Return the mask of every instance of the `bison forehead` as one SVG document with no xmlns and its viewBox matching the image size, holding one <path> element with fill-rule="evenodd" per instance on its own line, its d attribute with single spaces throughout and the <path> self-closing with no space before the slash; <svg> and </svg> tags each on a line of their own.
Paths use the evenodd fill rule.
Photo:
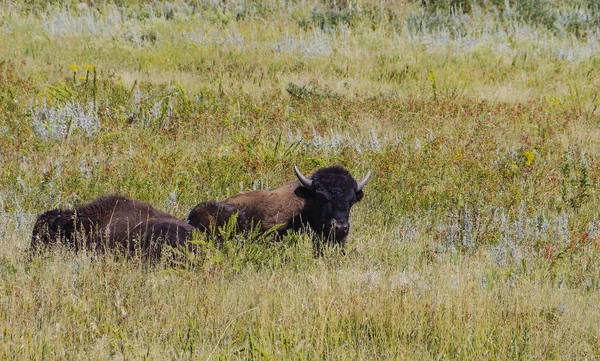
<svg viewBox="0 0 600 361">
<path fill-rule="evenodd" d="M 53 210 L 47 211 L 43 214 L 39 215 L 36 221 L 36 225 L 39 224 L 46 224 L 53 223 L 60 219 L 64 219 L 67 220 L 71 218 L 74 212 L 68 210 L 54 209 Z"/>
<path fill-rule="evenodd" d="M 318 170 L 313 174 L 312 179 L 316 187 L 329 191 L 333 195 L 340 195 L 345 194 L 351 191 L 356 191 L 357 183 L 346 169 L 339 167 L 330 167 L 328 168 L 323 168 Z"/>
</svg>

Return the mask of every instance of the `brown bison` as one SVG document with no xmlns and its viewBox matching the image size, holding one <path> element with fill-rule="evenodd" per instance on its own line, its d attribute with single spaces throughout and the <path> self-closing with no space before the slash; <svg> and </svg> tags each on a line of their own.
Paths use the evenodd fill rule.
<svg viewBox="0 0 600 361">
<path fill-rule="evenodd" d="M 187 217 L 189 224 L 201 230 L 208 230 L 225 225 L 231 216 L 237 213 L 237 228 L 242 231 L 248 231 L 255 223 L 264 232 L 276 226 L 278 234 L 282 235 L 289 230 L 295 231 L 309 227 L 314 233 L 313 241 L 317 256 L 322 254 L 321 242 L 338 245 L 343 249 L 350 229 L 349 216 L 351 207 L 363 197 L 363 188 L 369 180 L 370 172 L 358 183 L 343 167 L 331 167 L 319 169 L 308 178 L 294 166 L 294 170 L 298 180 L 292 181 L 274 189 L 248 192 L 236 195 L 219 202 L 209 201 L 198 204 Z"/>
<path fill-rule="evenodd" d="M 116 249 L 132 255 L 140 250 L 143 256 L 156 260 L 160 255 L 163 244 L 167 244 L 173 247 L 184 246 L 189 248 L 188 241 L 194 228 L 190 225 L 164 212 L 157 210 L 149 204 L 118 195 L 109 195 L 100 197 L 75 209 L 54 209 L 39 215 L 33 229 L 31 244 L 32 250 L 37 250 L 44 246 L 54 244 L 63 239 L 66 244 L 76 250 L 83 248 L 103 252 L 107 249 Z"/>
</svg>

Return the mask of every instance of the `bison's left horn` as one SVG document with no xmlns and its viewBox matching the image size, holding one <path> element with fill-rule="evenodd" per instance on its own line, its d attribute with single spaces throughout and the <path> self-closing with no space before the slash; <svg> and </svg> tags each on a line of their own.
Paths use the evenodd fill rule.
<svg viewBox="0 0 600 361">
<path fill-rule="evenodd" d="M 361 191 L 364 186 L 365 186 L 369 179 L 371 174 L 370 170 L 365 177 L 357 184 L 357 192 Z"/>
<path fill-rule="evenodd" d="M 313 180 L 308 179 L 301 173 L 297 167 L 298 166 L 294 166 L 294 170 L 296 175 L 298 179 L 304 187 L 311 188 Z"/>
</svg>

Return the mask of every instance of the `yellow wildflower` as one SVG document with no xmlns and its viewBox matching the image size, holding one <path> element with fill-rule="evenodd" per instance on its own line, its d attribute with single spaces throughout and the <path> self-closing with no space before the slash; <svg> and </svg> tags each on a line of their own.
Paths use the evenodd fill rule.
<svg viewBox="0 0 600 361">
<path fill-rule="evenodd" d="M 524 159 L 524 165 L 527 166 L 531 166 L 535 156 L 533 151 L 526 151 L 523 153 Z"/>
<path fill-rule="evenodd" d="M 81 67 L 75 64 L 73 64 L 68 67 L 72 70 L 72 71 L 77 72 L 80 68 Z"/>
</svg>

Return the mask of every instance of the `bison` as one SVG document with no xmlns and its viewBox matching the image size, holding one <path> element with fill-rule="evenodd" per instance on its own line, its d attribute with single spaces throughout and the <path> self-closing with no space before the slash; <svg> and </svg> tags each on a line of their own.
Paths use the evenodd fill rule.
<svg viewBox="0 0 600 361">
<path fill-rule="evenodd" d="M 141 250 L 143 256 L 153 259 L 159 258 L 164 243 L 174 247 L 182 246 L 190 248 L 188 241 L 194 229 L 191 225 L 155 208 L 149 204 L 118 195 L 109 195 L 100 197 L 75 209 L 54 209 L 39 215 L 33 229 L 31 244 L 31 249 L 35 251 L 45 246 L 58 243 L 62 238 L 69 247 L 78 250 L 84 248 L 100 252 L 110 249 L 116 249 L 132 255 Z"/>
<path fill-rule="evenodd" d="M 237 226 L 240 231 L 248 231 L 256 224 L 263 233 L 275 227 L 279 236 L 283 235 L 289 230 L 295 231 L 307 228 L 313 231 L 313 243 L 316 255 L 322 255 L 322 244 L 338 245 L 343 251 L 350 228 L 349 216 L 351 207 L 363 198 L 363 189 L 370 177 L 370 172 L 358 183 L 346 169 L 337 166 L 318 169 L 309 177 L 305 176 L 294 166 L 297 179 L 274 189 L 253 191 L 236 195 L 219 202 L 213 201 L 200 202 L 189 214 L 187 220 L 192 226 L 205 231 L 220 227 L 227 223 L 231 216 L 237 214 Z"/>
</svg>

